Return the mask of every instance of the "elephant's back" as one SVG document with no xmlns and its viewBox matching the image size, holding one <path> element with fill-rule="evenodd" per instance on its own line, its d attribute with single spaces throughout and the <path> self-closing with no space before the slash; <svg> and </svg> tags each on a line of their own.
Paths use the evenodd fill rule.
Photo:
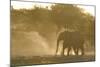
<svg viewBox="0 0 100 67">
<path fill-rule="evenodd" d="M 75 44 L 83 42 L 83 36 L 78 32 L 66 32 L 66 34 L 64 36 L 64 43 L 69 44 Z"/>
</svg>

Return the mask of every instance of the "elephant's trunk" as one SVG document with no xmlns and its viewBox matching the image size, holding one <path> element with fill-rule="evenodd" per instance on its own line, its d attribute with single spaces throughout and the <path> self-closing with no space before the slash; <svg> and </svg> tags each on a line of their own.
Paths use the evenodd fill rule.
<svg viewBox="0 0 100 67">
<path fill-rule="evenodd" d="M 59 45 L 59 40 L 57 40 L 57 44 L 56 51 L 56 56 L 58 51 Z"/>
</svg>

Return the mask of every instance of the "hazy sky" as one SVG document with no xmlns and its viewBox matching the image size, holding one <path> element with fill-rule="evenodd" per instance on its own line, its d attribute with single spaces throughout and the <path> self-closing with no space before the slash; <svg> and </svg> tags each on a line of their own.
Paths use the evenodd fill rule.
<svg viewBox="0 0 100 67">
<path fill-rule="evenodd" d="M 19 9 L 24 8 L 29 9 L 33 8 L 34 4 L 35 5 L 42 7 L 50 6 L 52 4 L 48 3 L 40 3 L 28 2 L 16 1 L 11 1 L 11 5 L 12 5 L 14 9 Z M 93 11 L 95 11 L 95 7 L 93 6 L 82 5 L 78 5 L 78 7 L 83 8 L 85 12 L 88 12 L 94 16 L 95 16 L 95 12 Z"/>
</svg>

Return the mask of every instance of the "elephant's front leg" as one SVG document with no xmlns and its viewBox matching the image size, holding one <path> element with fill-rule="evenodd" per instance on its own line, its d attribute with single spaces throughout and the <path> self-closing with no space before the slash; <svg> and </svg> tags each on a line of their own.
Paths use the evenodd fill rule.
<svg viewBox="0 0 100 67">
<path fill-rule="evenodd" d="M 65 47 L 63 46 L 61 54 L 61 56 L 64 56 L 64 53 Z"/>
</svg>

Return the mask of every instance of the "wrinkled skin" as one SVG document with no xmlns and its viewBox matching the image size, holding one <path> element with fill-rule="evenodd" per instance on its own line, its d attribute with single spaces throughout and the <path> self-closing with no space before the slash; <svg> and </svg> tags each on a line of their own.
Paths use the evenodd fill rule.
<svg viewBox="0 0 100 67">
<path fill-rule="evenodd" d="M 83 45 L 84 41 L 83 36 L 78 32 L 71 32 L 65 31 L 59 34 L 61 35 L 58 36 L 57 43 L 56 55 L 58 51 L 59 43 L 61 41 L 63 41 L 63 49 L 61 55 L 64 56 L 64 50 L 67 48 L 68 49 L 67 54 L 69 57 L 69 53 L 71 49 L 72 48 L 73 48 L 76 55 L 78 55 L 79 50 L 81 50 L 82 55 L 84 55 L 84 49 Z"/>
</svg>

